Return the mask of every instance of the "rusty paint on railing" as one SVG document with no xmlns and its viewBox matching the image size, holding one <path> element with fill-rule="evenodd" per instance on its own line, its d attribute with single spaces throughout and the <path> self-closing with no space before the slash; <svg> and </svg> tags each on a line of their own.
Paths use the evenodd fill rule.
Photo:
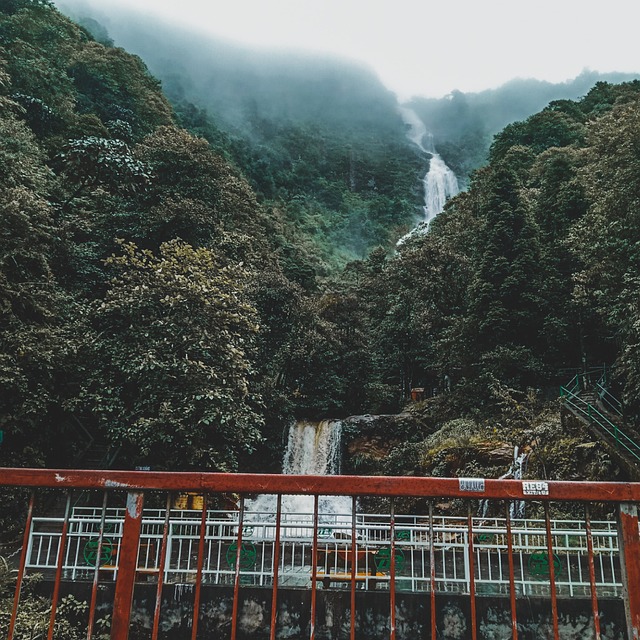
<svg viewBox="0 0 640 640">
<path fill-rule="evenodd" d="M 115 591 L 111 629 L 111 640 L 124 640 L 128 639 L 130 617 L 138 559 L 138 551 L 142 520 L 142 511 L 144 500 L 144 494 L 137 491 L 127 493 L 127 499 L 122 540 L 120 546 L 120 555 L 118 575 Z"/>
<path fill-rule="evenodd" d="M 506 522 L 507 546 L 509 577 L 509 585 L 512 631 L 512 640 L 518 640 L 517 615 L 516 600 L 515 571 L 513 553 L 513 545 L 511 515 L 511 505 L 509 501 L 505 502 Z"/>
<path fill-rule="evenodd" d="M 352 495 L 351 539 L 350 556 L 351 617 L 350 638 L 356 637 L 356 580 L 360 580 L 358 569 L 359 546 L 356 533 L 355 502 L 358 496 L 391 497 L 389 528 L 389 570 L 385 578 L 388 582 L 390 622 L 389 637 L 394 640 L 396 635 L 396 552 L 404 544 L 396 539 L 396 516 L 393 497 L 418 496 L 429 498 L 463 498 L 468 500 L 469 508 L 466 528 L 471 612 L 471 639 L 477 638 L 479 623 L 476 607 L 476 559 L 474 553 L 474 522 L 470 500 L 503 500 L 506 504 L 506 547 L 509 563 L 509 588 L 512 636 L 517 640 L 516 591 L 514 572 L 512 529 L 509 507 L 509 500 L 540 500 L 544 504 L 547 555 L 554 637 L 559 638 L 558 614 L 554 560 L 554 533 L 549 515 L 549 501 L 594 502 L 614 502 L 619 504 L 619 537 L 629 640 L 640 640 L 640 541 L 638 512 L 635 503 L 640 502 L 640 484 L 620 483 L 555 482 L 527 483 L 516 480 L 486 480 L 471 484 L 457 479 L 429 478 L 332 476 L 293 476 L 237 474 L 0 469 L 0 486 L 53 487 L 66 491 L 68 496 L 58 545 L 49 634 L 53 635 L 69 521 L 70 490 L 77 489 L 127 490 L 127 505 L 119 551 L 111 633 L 112 640 L 127 640 L 141 537 L 144 491 L 196 491 L 204 496 L 200 525 L 191 638 L 197 637 L 207 530 L 207 501 L 210 494 L 236 493 L 240 495 L 240 509 L 237 524 L 231 639 L 236 638 L 243 538 L 244 498 L 246 494 L 266 493 L 278 495 L 276 522 L 270 630 L 271 639 L 275 638 L 279 582 L 281 511 L 281 495 L 302 494 L 313 496 L 313 542 L 311 552 L 311 603 L 310 638 L 316 637 L 319 501 L 319 495 Z M 434 545 L 433 504 L 429 501 L 429 547 L 430 623 L 432 640 L 438 637 L 436 597 L 436 566 Z M 26 557 L 35 498 L 31 497 L 8 637 L 13 639 L 26 563 Z M 152 637 L 157 637 L 161 605 L 162 588 L 169 522 L 170 499 L 168 494 L 158 571 Z M 585 520 L 595 638 L 600 637 L 600 629 L 590 514 L 587 508 Z M 98 581 L 106 502 L 105 494 L 100 525 L 92 601 L 95 607 L 95 591 Z M 89 640 L 94 621 L 91 611 L 88 629 Z M 373 581 L 379 577 L 373 564 Z"/>
<path fill-rule="evenodd" d="M 619 509 L 619 526 L 620 530 L 619 541 L 621 552 L 621 559 L 623 566 L 623 581 L 625 592 L 625 605 L 627 617 L 628 633 L 629 640 L 638 640 L 640 636 L 640 544 L 638 507 L 634 504 L 628 504 L 622 503 Z"/>
<path fill-rule="evenodd" d="M 588 554 L 588 562 L 590 586 L 591 593 L 592 611 L 594 626 L 594 640 L 601 640 L 600 619 L 599 608 L 597 594 L 595 572 L 594 554 L 593 537 L 592 533 L 590 509 L 588 503 L 585 507 L 585 524 L 587 544 Z"/>
</svg>

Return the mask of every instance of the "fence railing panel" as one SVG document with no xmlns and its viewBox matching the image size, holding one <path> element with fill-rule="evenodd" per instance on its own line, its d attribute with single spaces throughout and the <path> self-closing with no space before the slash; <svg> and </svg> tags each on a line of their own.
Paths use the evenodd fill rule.
<svg viewBox="0 0 640 640">
<path fill-rule="evenodd" d="M 439 594 L 461 594 L 471 599 L 471 636 L 478 635 L 476 596 L 509 597 L 513 630 L 517 629 L 516 600 L 531 596 L 548 598 L 556 636 L 558 632 L 558 597 L 585 598 L 592 602 L 594 632 L 599 633 L 598 598 L 625 598 L 630 635 L 640 623 L 640 571 L 636 554 L 640 548 L 636 505 L 640 500 L 640 486 L 620 483 L 580 483 L 412 478 L 289 477 L 212 474 L 193 474 L 59 471 L 3 469 L 0 485 L 56 488 L 62 491 L 99 490 L 95 505 L 79 504 L 71 508 L 71 493 L 63 502 L 37 499 L 29 512 L 8 638 L 13 639 L 23 577 L 37 573 L 52 584 L 50 636 L 54 631 L 61 584 L 86 582 L 90 590 L 101 584 L 115 583 L 112 638 L 127 638 L 132 600 L 137 583 L 153 583 L 157 592 L 152 637 L 158 637 L 162 608 L 162 587 L 193 588 L 192 639 L 197 637 L 202 586 L 226 586 L 234 591 L 231 636 L 235 638 L 241 590 L 248 586 L 271 590 L 271 638 L 275 633 L 280 589 L 293 588 L 311 589 L 310 637 L 314 637 L 319 593 L 325 589 L 350 591 L 351 613 L 350 635 L 355 638 L 356 606 L 368 590 L 389 594 L 390 637 L 394 637 L 399 594 L 425 594 L 429 599 L 432 637 L 437 633 L 436 617 Z M 357 507 L 357 495 L 388 497 L 417 495 L 431 500 L 427 514 L 397 514 L 392 502 L 388 513 L 324 513 L 318 509 L 328 495 L 348 495 Z M 622 514 L 618 519 L 594 519 L 589 511 L 583 519 L 553 519 L 549 514 L 563 503 L 607 503 Z M 288 513 L 281 506 L 292 489 L 314 496 L 314 513 Z M 194 490 L 199 496 L 200 509 L 170 509 L 176 490 Z M 546 517 L 512 518 L 507 508 L 512 500 L 525 501 L 529 511 Z M 456 498 L 469 512 L 455 515 L 433 508 L 445 498 Z M 274 494 L 273 509 L 253 510 L 247 495 Z M 229 504 L 228 493 L 236 495 L 238 509 L 207 508 L 207 504 Z M 146 494 L 153 495 L 150 508 L 142 509 Z M 88 621 L 88 638 L 94 626 L 93 611 Z"/>
</svg>

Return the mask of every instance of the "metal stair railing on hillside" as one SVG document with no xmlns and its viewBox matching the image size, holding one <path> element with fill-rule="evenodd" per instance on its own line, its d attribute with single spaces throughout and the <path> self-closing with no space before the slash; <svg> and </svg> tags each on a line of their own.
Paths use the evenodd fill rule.
<svg viewBox="0 0 640 640">
<path fill-rule="evenodd" d="M 599 399 L 605 409 L 622 418 L 622 403 L 612 394 L 610 392 L 607 387 L 607 375 L 605 371 L 599 380 L 595 384 L 595 389 Z"/>
<path fill-rule="evenodd" d="M 594 424 L 605 433 L 614 439 L 617 446 L 628 453 L 636 463 L 640 463 L 640 445 L 623 431 L 607 417 L 591 404 L 579 396 L 575 389 L 580 389 L 580 382 L 574 382 L 578 376 L 569 383 L 569 387 L 561 387 L 560 392 L 561 398 L 566 406 L 572 410 L 579 416 L 584 418 L 590 423 Z"/>
</svg>

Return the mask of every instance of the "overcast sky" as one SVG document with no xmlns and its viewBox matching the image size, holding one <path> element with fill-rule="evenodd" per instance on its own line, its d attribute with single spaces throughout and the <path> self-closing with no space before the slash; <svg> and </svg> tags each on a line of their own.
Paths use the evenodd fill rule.
<svg viewBox="0 0 640 640">
<path fill-rule="evenodd" d="M 453 90 L 476 91 L 497 86 L 514 77 L 534 78 L 556 82 L 573 78 L 586 68 L 602 72 L 617 71 L 640 72 L 640 48 L 637 34 L 640 11 L 640 0 L 610 0 L 596 3 L 588 0 L 385 0 L 89 0 L 108 13 L 113 6 L 121 5 L 170 18 L 198 30 L 250 45 L 296 48 L 334 53 L 369 63 L 388 87 L 404 98 L 414 95 L 441 96 Z"/>
</svg>

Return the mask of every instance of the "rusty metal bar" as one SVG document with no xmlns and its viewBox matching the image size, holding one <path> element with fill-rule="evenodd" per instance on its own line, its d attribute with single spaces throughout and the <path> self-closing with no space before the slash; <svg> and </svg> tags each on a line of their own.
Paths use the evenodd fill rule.
<svg viewBox="0 0 640 640">
<path fill-rule="evenodd" d="M 435 556 L 434 539 L 433 516 L 433 504 L 431 500 L 429 503 L 429 544 L 430 566 L 430 591 L 431 636 L 431 640 L 437 640 L 436 609 L 436 575 Z"/>
<path fill-rule="evenodd" d="M 595 636 L 595 640 L 601 640 L 601 636 L 599 608 L 596 585 L 593 542 L 591 523 L 590 508 L 588 504 L 585 504 L 585 521 L 588 558 L 589 573 L 591 597 Z"/>
<path fill-rule="evenodd" d="M 241 558 L 243 539 L 244 515 L 245 507 L 244 505 L 245 499 L 243 494 L 240 498 L 240 502 L 238 526 L 238 531 L 236 543 L 236 555 L 234 581 L 234 591 L 232 612 L 231 633 L 231 640 L 236 640 L 237 634 L 237 617 L 239 605 L 240 572 L 241 568 Z"/>
<path fill-rule="evenodd" d="M 30 534 L 31 530 L 34 506 L 35 504 L 35 491 L 32 491 L 30 497 L 25 525 L 25 529 L 23 537 L 23 542 L 19 565 L 15 592 L 7 639 L 8 640 L 13 640 L 22 586 L 27 558 Z"/>
<path fill-rule="evenodd" d="M 512 629 L 512 640 L 518 640 L 516 600 L 515 574 L 513 552 L 512 525 L 511 520 L 510 504 L 507 500 L 506 505 L 506 525 L 507 547 L 509 575 L 510 605 L 511 609 Z"/>
<path fill-rule="evenodd" d="M 276 638 L 278 601 L 277 601 L 279 577 L 280 549 L 282 502 L 282 496 L 278 494 L 277 501 L 274 550 L 273 563 L 274 570 L 272 596 L 271 616 L 270 633 L 270 640 L 275 640 Z"/>
<path fill-rule="evenodd" d="M 350 640 L 355 640 L 356 606 L 356 583 L 357 561 L 357 540 L 356 521 L 357 499 L 354 495 L 352 498 L 352 511 L 351 534 L 351 594 L 350 603 L 351 607 L 350 628 Z"/>
<path fill-rule="evenodd" d="M 113 608 L 113 615 L 111 627 L 111 640 L 127 640 L 128 636 L 131 611 L 138 560 L 138 552 L 144 500 L 144 494 L 137 491 L 130 491 L 127 496 L 125 515 L 118 565 L 118 571 Z"/>
<path fill-rule="evenodd" d="M 396 567 L 395 558 L 395 518 L 394 499 L 391 497 L 390 504 L 390 582 L 389 586 L 390 594 L 390 640 L 396 640 L 396 610 L 395 571 Z"/>
<path fill-rule="evenodd" d="M 71 491 L 67 491 L 64 519 L 59 543 L 53 592 L 48 633 L 48 640 L 53 640 L 58 601 L 64 561 L 64 554 L 68 533 L 69 522 L 71 502 Z"/>
<path fill-rule="evenodd" d="M 162 594 L 164 582 L 164 576 L 166 560 L 166 554 L 170 522 L 170 514 L 171 510 L 172 494 L 168 491 L 166 501 L 166 510 L 158 567 L 158 578 L 156 592 L 156 597 L 152 630 L 152 640 L 157 640 L 159 631 L 160 614 L 162 599 Z"/>
<path fill-rule="evenodd" d="M 461 489 L 457 478 L 359 476 L 299 476 L 260 474 L 239 474 L 172 472 L 161 472 L 57 470 L 10 468 L 0 468 L 0 486 L 48 487 L 63 488 L 142 490 L 177 490 L 206 492 L 293 494 L 398 497 L 419 496 L 427 498 L 469 498 L 468 491 Z M 536 501 L 604 502 L 640 502 L 640 483 L 549 481 L 544 483 L 546 494 L 536 494 Z M 478 492 L 477 499 L 530 499 L 530 494 L 524 494 L 523 486 L 526 481 L 485 479 L 483 492 Z"/>
<path fill-rule="evenodd" d="M 313 526 L 313 538 L 311 560 L 312 565 L 311 602 L 310 636 L 310 640 L 315 640 L 316 606 L 317 602 L 317 566 L 318 562 L 317 558 L 318 548 L 318 511 L 319 497 L 317 493 L 314 497 Z"/>
<path fill-rule="evenodd" d="M 207 509 L 207 494 L 203 494 L 202 509 L 198 549 L 198 553 L 196 575 L 194 597 L 193 609 L 192 632 L 191 639 L 196 640 L 198 629 L 201 596 L 202 578 L 204 562 L 205 548 Z"/>
<path fill-rule="evenodd" d="M 102 504 L 101 517 L 99 528 L 95 568 L 92 586 L 91 598 L 89 610 L 89 615 L 87 631 L 87 640 L 91 640 L 93 631 L 99 579 L 99 574 L 101 562 L 107 503 L 108 501 L 108 493 L 106 490 L 103 495 L 103 500 Z"/>
<path fill-rule="evenodd" d="M 546 530 L 547 546 L 547 555 L 548 559 L 551 601 L 554 636 L 554 640 L 559 640 L 559 627 L 557 601 L 557 593 L 555 579 L 555 558 L 553 552 L 553 544 L 551 528 L 551 523 L 549 513 L 549 502 L 544 502 L 544 513 Z"/>
<path fill-rule="evenodd" d="M 623 582 L 623 592 L 624 598 L 629 640 L 638 640 L 640 636 L 640 542 L 638 509 L 635 504 L 624 503 L 619 505 L 618 514 L 618 535 Z"/>
<path fill-rule="evenodd" d="M 471 502 L 467 502 L 468 510 L 467 520 L 468 530 L 468 554 L 469 576 L 470 613 L 471 623 L 472 640 L 477 640 L 477 625 L 476 604 L 475 581 L 475 560 L 474 553 L 472 511 Z"/>
</svg>

